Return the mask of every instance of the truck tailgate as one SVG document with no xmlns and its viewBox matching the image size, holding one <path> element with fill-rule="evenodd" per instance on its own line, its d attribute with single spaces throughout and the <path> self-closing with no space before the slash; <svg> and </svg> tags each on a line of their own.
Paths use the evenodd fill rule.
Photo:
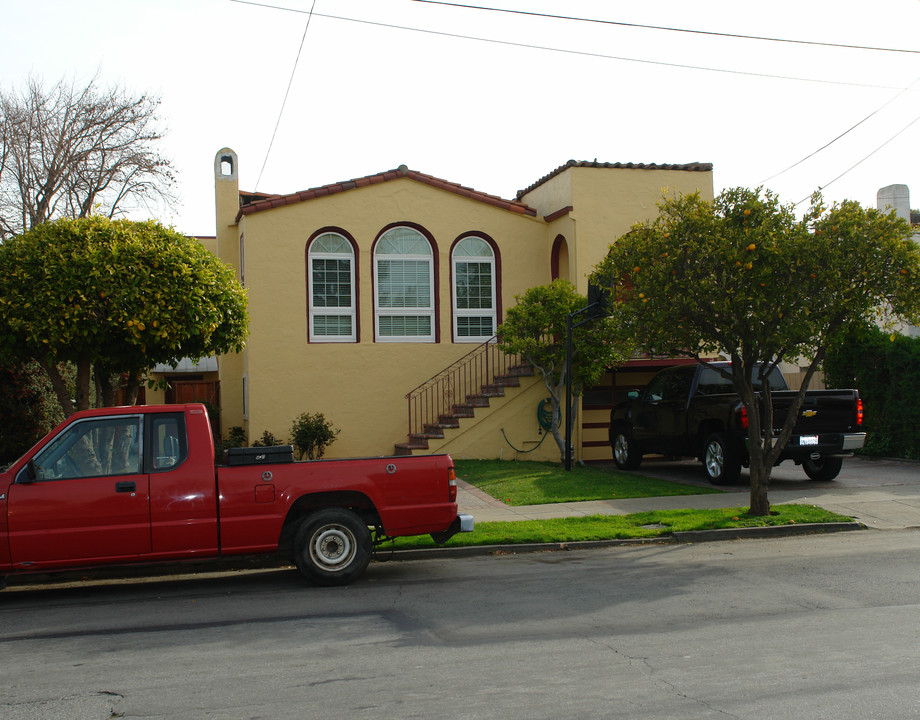
<svg viewBox="0 0 920 720">
<path fill-rule="evenodd" d="M 852 390 L 814 390 L 807 393 L 795 424 L 794 435 L 818 435 L 825 433 L 853 432 L 859 429 L 857 418 L 857 393 Z M 773 393 L 774 407 L 774 428 L 780 428 L 787 417 L 789 408 L 795 397 L 795 392 Z"/>
</svg>

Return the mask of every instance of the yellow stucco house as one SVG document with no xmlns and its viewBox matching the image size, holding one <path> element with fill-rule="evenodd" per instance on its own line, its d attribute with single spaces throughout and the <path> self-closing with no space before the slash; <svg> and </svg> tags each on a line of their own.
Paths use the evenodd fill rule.
<svg viewBox="0 0 920 720">
<path fill-rule="evenodd" d="M 304 412 L 322 412 L 341 432 L 326 454 L 331 457 L 391 454 L 395 452 L 450 452 L 454 457 L 560 459 L 551 437 L 546 443 L 537 410 L 547 394 L 539 378 L 519 374 L 488 342 L 518 294 L 559 277 L 568 278 L 585 294 L 588 275 L 610 245 L 634 223 L 654 217 L 663 189 L 713 196 L 711 164 L 644 165 L 570 161 L 507 200 L 403 167 L 283 196 L 240 192 L 237 153 L 225 147 L 215 157 L 216 239 L 213 252 L 235 268 L 249 296 L 251 335 L 243 354 L 219 357 L 221 427 L 243 426 L 252 441 L 266 431 L 287 439 L 293 420 Z M 574 429 L 577 459 L 610 459 L 606 439 L 607 420 L 618 381 L 610 373 L 600 386 L 589 391 Z"/>
</svg>

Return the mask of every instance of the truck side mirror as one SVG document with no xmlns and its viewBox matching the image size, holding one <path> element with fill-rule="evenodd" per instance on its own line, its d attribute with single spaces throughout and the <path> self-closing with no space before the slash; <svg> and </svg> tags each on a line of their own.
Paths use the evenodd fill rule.
<svg viewBox="0 0 920 720">
<path fill-rule="evenodd" d="M 33 460 L 29 460 L 27 464 L 20 470 L 15 479 L 15 484 L 31 484 L 37 479 L 37 474 Z"/>
</svg>

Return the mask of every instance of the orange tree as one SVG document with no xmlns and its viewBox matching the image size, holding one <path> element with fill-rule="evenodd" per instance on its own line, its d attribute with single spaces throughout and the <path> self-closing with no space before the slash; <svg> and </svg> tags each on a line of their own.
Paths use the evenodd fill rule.
<svg viewBox="0 0 920 720">
<path fill-rule="evenodd" d="M 138 222 L 92 217 L 43 223 L 0 244 L 0 354 L 12 360 L 37 360 L 48 375 L 65 415 L 90 406 L 91 379 L 95 376 L 98 387 L 109 388 L 108 379 L 116 374 L 125 375 L 135 389 L 144 372 L 158 363 L 174 363 L 184 357 L 194 358 L 241 350 L 248 332 L 247 299 L 232 270 L 209 252 L 199 242 L 153 221 Z M 59 371 L 60 362 L 72 362 L 76 369 L 76 388 L 74 393 Z M 115 394 L 106 392 L 101 401 L 110 405 Z"/>
<path fill-rule="evenodd" d="M 915 319 L 920 315 L 920 252 L 905 221 L 849 201 L 826 209 L 816 194 L 810 209 L 801 220 L 772 193 L 739 188 L 724 191 L 712 202 L 703 201 L 698 194 L 664 198 L 656 220 L 638 225 L 614 243 L 592 278 L 598 285 L 614 290 L 613 317 L 618 338 L 652 354 L 699 358 L 719 351 L 731 359 L 731 379 L 749 416 L 749 437 L 762 440 L 750 443 L 751 515 L 765 515 L 770 511 L 767 489 L 773 465 L 789 439 L 811 377 L 823 361 L 828 342 L 844 329 L 870 320 L 884 322 L 897 318 Z M 782 428 L 774 432 L 769 384 L 761 381 L 778 362 L 810 359 L 800 393 Z"/>
</svg>

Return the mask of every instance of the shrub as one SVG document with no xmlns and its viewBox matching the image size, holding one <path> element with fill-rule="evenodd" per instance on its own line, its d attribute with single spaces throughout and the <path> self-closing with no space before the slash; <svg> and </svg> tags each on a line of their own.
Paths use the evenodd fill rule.
<svg viewBox="0 0 920 720">
<path fill-rule="evenodd" d="M 13 363 L 0 365 L 0 466 L 14 461 L 63 419 L 49 382 L 37 363 Z"/>
<path fill-rule="evenodd" d="M 261 436 L 258 440 L 252 442 L 252 447 L 268 447 L 277 446 L 285 444 L 283 441 L 277 438 L 268 430 L 264 430 Z"/>
<path fill-rule="evenodd" d="M 310 460 L 321 459 L 327 446 L 333 442 L 340 431 L 332 426 L 322 413 L 303 413 L 294 421 L 291 431 L 292 443 L 298 451 L 298 458 L 302 460 L 305 455 Z"/>
<path fill-rule="evenodd" d="M 234 426 L 229 429 L 226 439 L 215 437 L 215 457 L 218 462 L 222 462 L 223 455 L 226 450 L 232 448 L 245 447 L 247 443 L 245 431 L 241 426 Z"/>
<path fill-rule="evenodd" d="M 848 336 L 828 351 L 824 367 L 828 387 L 855 387 L 859 389 L 865 410 L 867 441 L 863 452 L 869 455 L 920 459 L 920 405 L 916 400 L 920 394 L 920 339 L 897 335 L 891 335 L 876 328 L 868 328 Z"/>
</svg>

